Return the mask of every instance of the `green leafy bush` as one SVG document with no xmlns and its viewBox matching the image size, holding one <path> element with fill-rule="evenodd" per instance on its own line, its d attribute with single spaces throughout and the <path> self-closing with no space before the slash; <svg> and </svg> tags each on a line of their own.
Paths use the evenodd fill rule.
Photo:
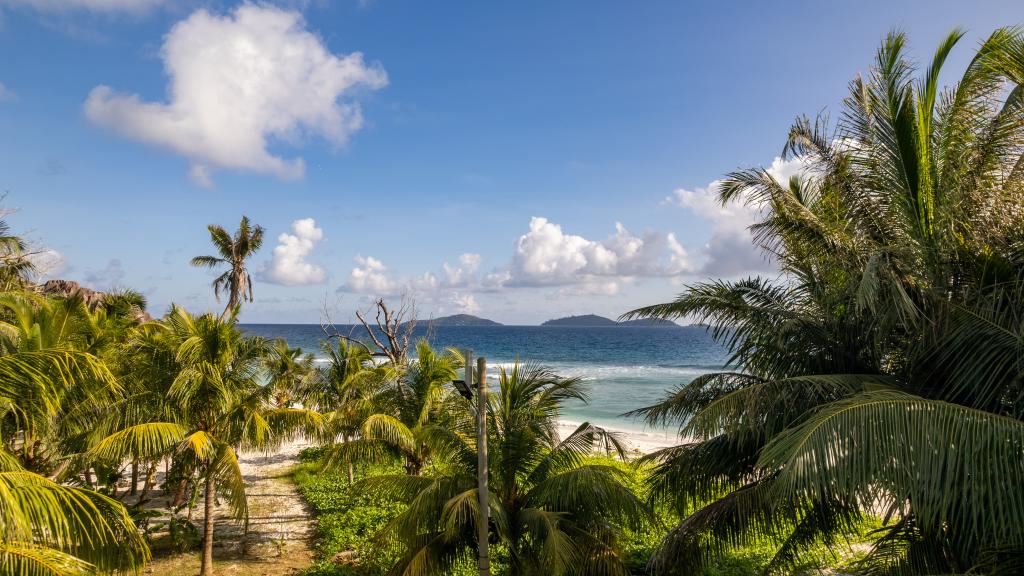
<svg viewBox="0 0 1024 576">
<path fill-rule="evenodd" d="M 294 470 L 293 477 L 304 497 L 317 514 L 317 565 L 306 572 L 307 576 L 382 576 L 396 560 L 395 552 L 383 546 L 374 538 L 390 520 L 406 508 L 402 503 L 382 499 L 375 495 L 365 493 L 349 485 L 346 473 L 322 470 L 315 458 L 310 458 L 307 453 L 306 461 Z M 370 475 L 384 473 L 385 468 L 373 468 L 366 471 Z M 338 556 L 345 553 L 349 556 L 343 559 Z"/>
</svg>

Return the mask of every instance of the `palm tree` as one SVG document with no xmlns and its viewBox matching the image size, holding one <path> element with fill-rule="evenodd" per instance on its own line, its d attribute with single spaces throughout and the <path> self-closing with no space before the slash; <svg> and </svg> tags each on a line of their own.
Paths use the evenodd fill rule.
<svg viewBox="0 0 1024 576">
<path fill-rule="evenodd" d="M 226 492 L 230 509 L 236 521 L 247 522 L 248 514 L 245 486 L 237 456 L 239 449 L 270 449 L 278 445 L 300 426 L 316 427 L 321 419 L 311 410 L 275 406 L 273 399 L 273 389 L 260 383 L 260 374 L 267 348 L 263 339 L 243 336 L 236 326 L 234 311 L 225 321 L 210 315 L 194 316 L 174 306 L 159 328 L 165 332 L 164 344 L 170 347 L 175 362 L 174 377 L 166 394 L 172 405 L 163 412 L 169 419 L 163 422 L 151 421 L 127 427 L 99 441 L 92 451 L 96 457 L 117 458 L 128 456 L 139 458 L 159 456 L 174 448 L 177 458 L 186 459 L 204 483 L 204 530 L 201 576 L 213 574 L 212 557 L 215 495 L 218 489 Z"/>
<path fill-rule="evenodd" d="M 89 312 L 81 298 L 50 299 L 26 292 L 0 293 L 0 353 L 14 359 L 31 357 L 52 358 L 38 367 L 51 383 L 47 392 L 52 402 L 40 404 L 43 398 L 33 393 L 13 397 L 10 403 L 0 408 L 0 427 L 7 450 L 18 458 L 22 466 L 34 472 L 55 474 L 68 464 L 68 458 L 76 451 L 73 445 L 76 438 L 93 425 L 96 413 L 119 398 L 121 391 L 103 357 L 110 343 L 94 315 Z M 74 354 L 74 364 L 64 365 L 59 359 L 61 354 Z"/>
<path fill-rule="evenodd" d="M 25 288 L 30 278 L 37 269 L 30 256 L 27 243 L 19 236 L 11 234 L 9 225 L 4 220 L 0 219 L 0 290 L 5 291 L 19 290 Z"/>
<path fill-rule="evenodd" d="M 866 514 L 883 510 L 889 521 L 862 566 L 881 573 L 1007 573 L 1020 570 L 1024 545 L 1024 346 L 1024 126 L 1024 36 L 1019 29 L 998 29 L 981 45 L 958 83 L 943 92 L 937 82 L 947 57 L 963 34 L 955 30 L 938 48 L 924 76 L 915 83 L 902 34 L 890 34 L 882 44 L 870 77 L 853 81 L 842 118 L 832 132 L 828 119 L 797 119 L 784 151 L 807 166 L 803 175 L 783 184 L 759 168 L 731 174 L 721 188 L 721 201 L 748 201 L 762 208 L 765 218 L 752 228 L 756 240 L 776 260 L 784 275 L 780 283 L 757 278 L 690 285 L 675 301 L 634 311 L 630 316 L 700 319 L 731 352 L 734 371 L 706 375 L 672 391 L 660 404 L 640 411 L 650 422 L 681 421 L 681 433 L 696 440 L 653 455 L 652 493 L 675 503 L 684 515 L 651 563 L 662 573 L 690 573 L 732 544 L 770 537 L 781 545 L 770 569 L 783 570 L 809 543 L 836 538 Z"/>
<path fill-rule="evenodd" d="M 27 471 L 6 451 L 0 449 L 0 515 L 4 519 L 0 531 L 0 572 L 13 575 L 54 576 L 138 571 L 150 557 L 148 547 L 121 503 L 91 490 L 58 484 L 43 476 Z"/>
<path fill-rule="evenodd" d="M 391 366 L 375 366 L 370 350 L 363 346 L 349 344 L 346 340 L 340 338 L 335 346 L 328 341 L 323 342 L 321 348 L 329 362 L 305 382 L 300 394 L 302 404 L 323 415 L 324 423 L 319 434 L 320 442 L 331 445 L 339 440 L 346 444 L 359 436 L 362 423 L 382 404 L 381 397 L 387 395 L 387 384 L 393 382 L 396 372 Z M 353 463 L 350 459 L 347 463 L 349 483 L 353 483 Z"/>
<path fill-rule="evenodd" d="M 55 302 L 25 294 L 0 294 L 6 321 L 0 324 L 0 426 L 4 440 L 0 455 L 0 573 L 23 575 L 93 574 L 99 571 L 138 570 L 149 557 L 149 550 L 121 503 L 88 489 L 64 486 L 25 467 L 25 463 L 37 470 L 51 472 L 58 460 L 68 461 L 67 432 L 81 430 L 87 423 L 87 416 L 106 401 L 117 399 L 118 387 L 107 365 L 97 356 L 71 346 L 78 334 L 69 327 L 83 321 L 75 302 Z"/>
<path fill-rule="evenodd" d="M 259 225 L 251 226 L 248 218 L 243 216 L 233 238 L 222 226 L 212 224 L 208 226 L 211 240 L 219 255 L 215 256 L 198 256 L 191 259 L 190 265 L 212 269 L 227 265 L 227 269 L 213 281 L 213 286 L 218 302 L 222 291 L 226 290 L 229 296 L 227 305 L 221 316 L 223 320 L 243 301 L 253 301 L 253 294 L 251 277 L 246 269 L 246 261 L 262 246 L 264 230 Z"/>
<path fill-rule="evenodd" d="M 417 357 L 407 367 L 400 367 L 401 376 L 387 380 L 387 385 L 374 393 L 371 413 L 365 416 L 360 425 L 359 438 L 335 447 L 330 458 L 334 463 L 386 459 L 398 456 L 404 460 L 407 473 L 418 476 L 431 458 L 431 447 L 421 435 L 443 415 L 441 409 L 446 385 L 453 380 L 462 364 L 462 358 L 455 350 L 449 350 L 440 354 L 433 350 L 426 340 L 420 340 L 416 347 Z"/>
<path fill-rule="evenodd" d="M 274 390 L 274 397 L 276 404 L 280 407 L 289 407 L 297 400 L 306 381 L 314 375 L 314 358 L 312 354 L 303 354 L 302 348 L 291 348 L 285 339 L 275 339 L 271 343 L 267 354 L 264 360 L 265 368 L 270 378 L 270 385 Z"/>
<path fill-rule="evenodd" d="M 560 378 L 541 366 L 515 366 L 510 370 L 500 369 L 498 393 L 489 397 L 488 457 L 492 534 L 507 550 L 510 575 L 629 574 L 617 553 L 621 526 L 638 529 L 651 519 L 647 508 L 624 483 L 625 475 L 618 467 L 585 462 L 596 444 L 622 452 L 615 437 L 585 422 L 563 440 L 558 438 L 557 425 L 562 403 L 568 399 L 585 400 L 586 396 L 581 380 Z M 451 573 L 452 566 L 471 557 L 476 544 L 478 511 L 475 421 L 470 404 L 454 393 L 446 399 L 455 420 L 448 425 L 427 424 L 419 435 L 435 452 L 435 469 L 432 474 L 375 476 L 362 481 L 367 488 L 409 502 L 408 508 L 383 529 L 382 535 L 403 545 L 405 551 L 391 573 L 409 576 Z"/>
</svg>

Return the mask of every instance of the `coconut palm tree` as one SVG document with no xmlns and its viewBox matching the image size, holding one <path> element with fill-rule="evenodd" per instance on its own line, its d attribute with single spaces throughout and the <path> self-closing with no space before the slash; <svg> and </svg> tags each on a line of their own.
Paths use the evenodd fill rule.
<svg viewBox="0 0 1024 576">
<path fill-rule="evenodd" d="M 285 339 L 276 339 L 271 342 L 267 355 L 264 360 L 265 368 L 270 378 L 270 385 L 274 390 L 274 396 L 276 404 L 281 407 L 291 406 L 298 398 L 307 380 L 314 376 L 314 358 L 312 354 L 303 354 L 302 348 L 291 348 Z"/>
<path fill-rule="evenodd" d="M 327 444 L 338 442 L 347 443 L 359 436 L 362 423 L 383 404 L 382 398 L 388 395 L 387 385 L 395 379 L 396 371 L 390 366 L 378 366 L 373 363 L 373 358 L 368 348 L 339 339 L 336 346 L 329 341 L 322 342 L 321 349 L 329 361 L 304 383 L 300 393 L 301 402 L 304 406 L 315 410 L 323 416 L 324 423 L 318 435 L 321 442 Z M 351 459 L 346 462 L 348 470 L 349 482 L 353 483 L 353 463 Z"/>
<path fill-rule="evenodd" d="M 614 436 L 585 422 L 562 440 L 556 433 L 562 402 L 587 398 L 581 380 L 560 378 L 541 366 L 516 364 L 511 370 L 500 368 L 498 392 L 488 398 L 488 457 L 492 535 L 507 550 L 510 575 L 629 574 L 617 553 L 621 527 L 638 529 L 651 519 L 646 507 L 626 485 L 624 472 L 616 467 L 585 462 L 596 446 L 622 452 Z M 426 424 L 419 436 L 433 448 L 435 467 L 433 474 L 377 476 L 362 481 L 366 488 L 409 502 L 408 508 L 381 531 L 383 536 L 402 545 L 405 551 L 391 573 L 409 576 L 450 573 L 454 564 L 472 558 L 476 543 L 478 510 L 475 418 L 468 402 L 454 393 L 447 400 L 454 421 L 446 425 Z"/>
<path fill-rule="evenodd" d="M 4 441 L 0 451 L 0 573 L 23 575 L 93 574 L 100 571 L 137 570 L 149 557 L 148 549 L 122 504 L 90 490 L 62 485 L 24 466 L 47 472 L 69 457 L 64 442 L 66 431 L 82 429 L 85 417 L 103 402 L 117 397 L 118 387 L 107 365 L 95 355 L 72 347 L 74 332 L 65 329 L 82 321 L 75 303 L 55 302 L 25 294 L 0 294 L 6 321 L 0 325 L 3 346 L 0 350 L 0 427 Z"/>
<path fill-rule="evenodd" d="M 59 484 L 43 476 L 25 470 L 15 457 L 0 449 L 0 515 L 4 519 L 0 531 L 0 572 L 17 576 L 63 576 L 105 573 L 117 571 L 138 571 L 150 557 L 148 547 L 121 503 L 91 490 Z"/>
<path fill-rule="evenodd" d="M 174 377 L 166 393 L 171 405 L 164 412 L 167 422 L 149 421 L 124 428 L 97 443 L 91 452 L 99 458 L 144 458 L 162 455 L 173 449 L 177 458 L 186 460 L 204 484 L 204 519 L 201 576 L 213 574 L 212 557 L 215 495 L 218 490 L 226 493 L 230 510 L 237 521 L 247 522 L 248 514 L 245 486 L 237 456 L 240 449 L 273 449 L 301 426 L 316 427 L 321 419 L 311 410 L 275 406 L 272 387 L 261 385 L 260 377 L 267 348 L 265 341 L 256 337 L 245 337 L 235 326 L 235 311 L 224 321 L 209 314 L 193 316 L 180 307 L 174 307 L 159 327 L 164 333 L 163 342 L 173 353 Z"/>
<path fill-rule="evenodd" d="M 674 389 L 661 403 L 639 412 L 653 422 L 682 421 L 681 434 L 696 440 L 653 455 L 652 493 L 676 503 L 683 516 L 651 563 L 661 573 L 691 573 L 730 545 L 770 537 L 781 546 L 770 568 L 784 571 L 809 543 L 835 539 L 866 514 L 883 511 L 888 522 L 861 568 L 878 573 L 1008 573 L 1020 570 L 1024 551 L 1024 344 L 1024 92 L 1024 37 L 1019 29 L 998 29 L 982 44 L 957 84 L 943 91 L 937 82 L 947 57 L 964 34 L 954 30 L 939 47 L 924 75 L 915 81 L 903 34 L 890 34 L 882 44 L 869 77 L 853 81 L 842 119 L 833 127 L 827 118 L 797 120 L 790 132 L 785 156 L 804 164 L 804 174 L 782 183 L 760 168 L 730 174 L 720 191 L 722 202 L 746 201 L 760 208 L 764 217 L 751 231 L 784 273 L 782 280 L 713 281 L 691 285 L 675 301 L 634 311 L 629 317 L 698 318 L 730 350 L 735 371 L 707 375 Z"/>
<path fill-rule="evenodd" d="M 4 220 L 0 219 L 0 291 L 10 291 L 24 289 L 28 284 L 31 277 L 37 271 L 29 252 L 27 243 L 19 236 L 11 234 L 9 225 Z"/>
<path fill-rule="evenodd" d="M 400 376 L 387 380 L 385 387 L 376 390 L 370 403 L 372 408 L 359 425 L 359 439 L 335 446 L 329 459 L 335 463 L 387 459 L 399 457 L 404 460 L 407 473 L 418 476 L 431 459 L 431 447 L 421 434 L 445 415 L 441 411 L 446 385 L 453 380 L 462 364 L 462 357 L 453 349 L 440 354 L 432 348 L 426 340 L 420 340 L 416 347 L 417 357 L 405 367 L 400 367 Z"/>
<path fill-rule="evenodd" d="M 121 392 L 107 363 L 102 358 L 110 343 L 81 298 L 51 299 L 25 292 L 0 293 L 0 353 L 16 359 L 33 354 L 75 354 L 76 362 L 66 367 L 57 359 L 39 366 L 43 373 L 49 375 L 51 404 L 40 404 L 41 398 L 35 394 L 16 396 L 3 408 L 0 427 L 7 450 L 18 458 L 22 466 L 31 471 L 50 474 L 63 469 L 68 463 L 68 457 L 76 451 L 72 445 L 76 437 L 93 425 L 96 413 L 120 397 Z"/>
<path fill-rule="evenodd" d="M 211 224 L 208 228 L 212 242 L 219 255 L 198 256 L 191 259 L 190 265 L 212 269 L 227 266 L 226 270 L 212 282 L 218 302 L 222 291 L 227 291 L 228 297 L 227 306 L 221 315 L 222 319 L 227 318 L 231 312 L 244 301 L 253 301 L 252 280 L 246 268 L 246 261 L 262 246 L 264 231 L 261 226 L 251 225 L 247 217 L 243 216 L 233 238 L 222 226 Z"/>
</svg>

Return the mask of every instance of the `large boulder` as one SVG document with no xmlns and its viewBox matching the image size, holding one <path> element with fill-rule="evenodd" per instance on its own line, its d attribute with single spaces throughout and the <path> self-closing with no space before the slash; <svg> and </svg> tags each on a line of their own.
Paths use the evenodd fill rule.
<svg viewBox="0 0 1024 576">
<path fill-rule="evenodd" d="M 105 293 L 82 286 L 74 281 L 62 279 L 49 280 L 37 287 L 38 292 L 46 296 L 62 298 L 80 297 L 90 311 L 94 311 L 103 304 L 106 297 Z M 135 311 L 135 320 L 140 323 L 152 321 L 153 319 L 144 309 L 140 308 Z"/>
<path fill-rule="evenodd" d="M 80 296 L 90 311 L 95 311 L 103 302 L 105 295 L 104 293 L 81 286 L 75 281 L 60 279 L 55 279 L 47 281 L 39 287 L 39 292 L 46 296 L 67 298 L 76 296 Z"/>
</svg>

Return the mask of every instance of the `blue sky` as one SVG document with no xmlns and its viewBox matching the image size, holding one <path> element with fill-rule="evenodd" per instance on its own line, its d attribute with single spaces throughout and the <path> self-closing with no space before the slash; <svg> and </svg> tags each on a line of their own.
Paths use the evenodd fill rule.
<svg viewBox="0 0 1024 576">
<path fill-rule="evenodd" d="M 739 206 L 720 210 L 711 201 L 714 181 L 735 168 L 763 165 L 783 176 L 795 167 L 775 161 L 794 116 L 838 109 L 850 78 L 867 71 L 879 40 L 893 27 L 909 32 L 915 55 L 922 60 L 954 25 L 970 30 L 946 70 L 960 70 L 979 40 L 995 27 L 1024 21 L 1019 2 L 506 2 L 327 1 L 252 3 L 152 0 L 0 0 L 0 181 L 11 226 L 44 251 L 48 276 L 72 278 L 98 288 L 131 287 L 146 293 L 156 314 L 175 301 L 197 310 L 216 309 L 209 273 L 188 267 L 189 257 L 210 252 L 206 223 L 234 227 L 243 212 L 268 230 L 265 246 L 252 262 L 257 302 L 243 312 L 244 322 L 318 322 L 326 306 L 336 321 L 346 321 L 373 296 L 413 295 L 423 316 L 467 311 L 508 323 L 534 324 L 550 317 L 593 312 L 610 316 L 673 296 L 684 281 L 772 272 L 747 243 L 744 228 L 754 216 Z"/>
</svg>

